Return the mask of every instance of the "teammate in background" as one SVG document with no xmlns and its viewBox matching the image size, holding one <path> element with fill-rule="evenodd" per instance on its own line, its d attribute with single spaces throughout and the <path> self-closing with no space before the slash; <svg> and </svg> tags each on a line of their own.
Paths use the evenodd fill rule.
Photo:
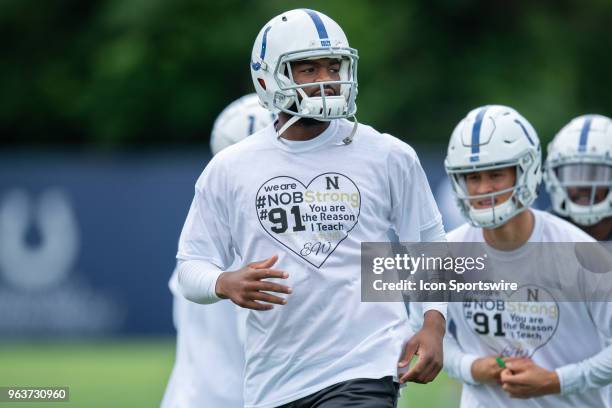
<svg viewBox="0 0 612 408">
<path fill-rule="evenodd" d="M 176 361 L 161 406 L 165 408 L 213 407 L 240 408 L 244 407 L 242 395 L 244 360 L 243 344 L 244 340 L 245 313 L 240 312 L 240 308 L 227 302 L 205 306 L 190 302 L 183 297 L 178 287 L 177 271 L 175 269 L 169 284 L 174 300 L 173 315 L 177 336 Z M 211 137 L 211 150 L 214 155 L 223 149 L 243 139 L 271 123 L 274 117 L 267 109 L 262 108 L 256 94 L 249 94 L 233 102 L 219 115 L 214 124 Z"/>
<path fill-rule="evenodd" d="M 530 325 L 507 326 L 511 319 L 508 302 L 500 301 L 492 311 L 477 306 L 482 302 L 470 301 L 450 303 L 448 309 L 449 332 L 445 340 L 445 368 L 449 374 L 464 383 L 461 402 L 462 407 L 520 406 L 547 407 L 604 407 L 606 398 L 601 388 L 612 381 L 612 348 L 602 349 L 599 335 L 612 338 L 612 310 L 605 303 L 589 302 L 580 303 L 558 302 L 553 297 L 541 314 L 534 315 L 531 309 L 515 308 L 514 318 L 534 318 L 553 329 L 535 336 Z M 449 242 L 485 242 L 488 246 L 488 255 L 509 263 L 515 271 L 528 270 L 526 265 L 537 250 L 525 244 L 529 242 L 588 242 L 593 240 L 573 225 L 550 214 L 529 208 L 536 198 L 541 178 L 541 151 L 537 134 L 527 120 L 510 107 L 492 105 L 472 110 L 458 125 L 451 136 L 445 166 L 463 214 L 468 222 L 447 235 Z"/>
<path fill-rule="evenodd" d="M 397 400 L 397 381 L 430 382 L 441 369 L 446 303 L 425 303 L 424 327 L 412 337 L 403 303 L 362 303 L 360 281 L 360 243 L 366 241 L 386 241 L 390 228 L 404 241 L 445 240 L 442 222 L 424 173 L 413 149 L 398 139 L 345 119 L 356 115 L 357 51 L 351 48 L 341 27 L 327 16 L 312 10 L 302 9 L 285 12 L 269 21 L 256 37 L 251 60 L 251 73 L 261 103 L 280 117 L 276 123 L 214 157 L 197 182 L 195 196 L 179 242 L 179 283 L 185 298 L 198 303 L 212 303 L 227 298 L 248 310 L 245 347 L 245 407 L 395 407 Z M 405 373 L 398 376 L 398 368 L 406 368 L 415 351 L 420 360 Z M 245 266 L 234 271 L 230 268 L 235 258 Z"/>
<path fill-rule="evenodd" d="M 546 188 L 550 196 L 553 210 L 557 215 L 570 221 L 598 241 L 612 241 L 612 120 L 604 116 L 591 114 L 575 118 L 561 130 L 549 144 L 544 176 Z M 612 386 L 608 386 L 609 400 L 612 407 Z M 604 344 L 612 344 L 612 340 L 603 339 Z"/>
<path fill-rule="evenodd" d="M 612 122 L 609 118 L 599 115 L 584 115 L 574 119 L 559 132 L 548 146 L 548 154 L 545 167 L 545 183 L 552 202 L 552 208 L 555 214 L 569 220 L 598 241 L 608 241 L 612 239 Z"/>
</svg>

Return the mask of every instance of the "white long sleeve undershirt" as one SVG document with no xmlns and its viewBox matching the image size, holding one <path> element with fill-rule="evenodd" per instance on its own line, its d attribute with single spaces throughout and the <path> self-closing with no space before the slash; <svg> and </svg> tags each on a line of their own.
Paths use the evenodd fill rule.
<svg viewBox="0 0 612 408">
<path fill-rule="evenodd" d="M 444 368 L 450 376 L 461 381 L 462 382 L 474 385 L 479 384 L 479 382 L 475 381 L 472 375 L 471 370 L 472 365 L 479 356 L 477 355 L 466 353 L 462 350 L 453 336 L 448 331 L 444 339 Z"/>
<path fill-rule="evenodd" d="M 570 364 L 560 367 L 555 370 L 559 378 L 561 389 L 561 394 L 564 395 L 575 393 L 583 393 L 590 389 L 597 389 L 612 384 L 612 346 L 608 332 L 603 335 L 608 338 L 607 342 L 608 346 L 593 356 L 577 363 Z M 612 303 L 607 303 L 596 306 L 599 307 L 612 307 Z"/>
<path fill-rule="evenodd" d="M 217 279 L 224 272 L 215 265 L 209 262 L 201 260 L 193 260 L 183 261 L 179 260 L 177 268 L 178 270 L 178 279 L 181 292 L 185 298 L 193 302 L 201 304 L 210 304 L 215 303 L 222 299 L 215 293 Z"/>
</svg>

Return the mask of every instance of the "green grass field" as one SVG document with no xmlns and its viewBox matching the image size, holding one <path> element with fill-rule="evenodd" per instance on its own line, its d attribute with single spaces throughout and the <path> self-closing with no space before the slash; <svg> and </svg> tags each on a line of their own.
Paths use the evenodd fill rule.
<svg viewBox="0 0 612 408">
<path fill-rule="evenodd" d="M 0 386 L 70 386 L 70 403 L 0 403 L 0 408 L 14 406 L 18 408 L 65 407 L 154 407 L 159 406 L 174 360 L 174 339 L 134 339 L 136 340 L 45 343 L 34 343 L 0 342 Z M 452 407 L 458 405 L 459 385 L 442 374 L 433 384 L 425 385 L 410 384 L 409 388 L 404 391 L 400 407 Z"/>
</svg>

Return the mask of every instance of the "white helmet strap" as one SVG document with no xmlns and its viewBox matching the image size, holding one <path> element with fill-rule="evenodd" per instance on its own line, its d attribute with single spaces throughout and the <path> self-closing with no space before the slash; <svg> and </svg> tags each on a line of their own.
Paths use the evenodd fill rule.
<svg viewBox="0 0 612 408">
<path fill-rule="evenodd" d="M 292 116 L 279 130 L 277 134 L 277 138 L 280 139 L 282 134 L 291 126 L 298 121 L 301 117 L 297 116 Z"/>
<path fill-rule="evenodd" d="M 284 124 L 278 132 L 276 137 L 280 139 L 281 135 L 291 126 L 295 123 L 301 118 L 300 116 L 296 116 L 294 115 Z M 305 92 L 302 88 L 296 88 L 297 92 L 301 95 L 303 101 L 299 104 L 302 105 L 304 101 L 308 99 L 308 97 Z M 307 108 L 303 109 L 300 109 L 301 113 L 305 113 L 305 114 L 309 113 Z"/>
</svg>

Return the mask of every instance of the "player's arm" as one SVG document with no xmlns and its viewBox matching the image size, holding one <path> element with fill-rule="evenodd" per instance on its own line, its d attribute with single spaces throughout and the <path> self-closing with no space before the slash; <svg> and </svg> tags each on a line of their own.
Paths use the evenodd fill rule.
<svg viewBox="0 0 612 408">
<path fill-rule="evenodd" d="M 408 366 L 415 355 L 418 359 L 414 366 L 400 376 L 400 383 L 410 382 L 425 383 L 433 381 L 443 367 L 443 352 L 442 343 L 445 331 L 445 317 L 435 310 L 425 311 L 422 328 L 415 335 L 411 337 L 404 347 L 403 355 L 398 364 L 400 369 Z"/>
<path fill-rule="evenodd" d="M 267 292 L 288 294 L 292 292 L 291 288 L 280 284 L 264 280 L 269 278 L 286 279 L 289 275 L 281 270 L 271 268 L 278 259 L 277 255 L 263 261 L 252 263 L 238 270 L 225 272 L 212 263 L 200 260 L 183 261 L 179 263 L 178 271 L 179 282 L 183 296 L 193 302 L 201 304 L 210 304 L 222 299 L 229 299 L 241 307 L 257 310 L 268 310 L 273 308 L 272 304 L 285 305 L 287 300 Z"/>
<path fill-rule="evenodd" d="M 420 231 L 420 242 L 446 242 L 446 235 L 442 221 L 441 218 L 434 218 L 434 222 Z M 422 302 L 423 309 L 422 312 L 423 317 L 429 310 L 436 310 L 443 316 L 446 324 L 447 306 L 447 302 Z M 435 204 L 432 195 L 431 201 Z"/>
<path fill-rule="evenodd" d="M 449 314 L 449 322 L 447 331 L 443 341 L 443 362 L 444 370 L 452 377 L 462 382 L 475 385 L 485 383 L 500 383 L 500 375 L 503 369 L 499 361 L 500 356 L 480 356 L 465 352 L 458 341 L 456 331 L 450 327 L 455 324 Z M 412 329 L 416 331 L 422 324 L 422 303 L 410 303 L 411 310 L 410 321 Z M 501 363 L 506 363 L 514 359 L 503 358 Z"/>
<path fill-rule="evenodd" d="M 181 291 L 188 300 L 201 304 L 213 303 L 227 297 L 240 306 L 258 310 L 267 310 L 271 308 L 271 303 L 284 304 L 284 300 L 267 292 L 290 293 L 290 289 L 286 286 L 264 280 L 268 278 L 286 278 L 287 274 L 283 271 L 271 268 L 277 261 L 275 256 L 263 261 L 250 264 L 236 271 L 227 271 L 233 260 L 233 246 L 227 204 L 234 201 L 227 199 L 227 170 L 220 167 L 218 154 L 209 164 L 196 184 L 195 193 L 179 242 L 177 257 L 179 261 L 178 270 L 178 278 Z"/>
<path fill-rule="evenodd" d="M 512 398 L 528 398 L 551 394 L 559 394 L 566 395 L 574 393 L 582 393 L 612 384 L 612 312 L 611 303 L 605 302 L 588 302 L 587 306 L 593 321 L 609 346 L 589 358 L 579 362 L 559 367 L 554 370 L 548 370 L 537 365 L 529 360 L 507 363 L 508 369 L 503 371 L 501 376 L 504 388 Z M 575 338 L 567 340 L 576 342 Z"/>
<path fill-rule="evenodd" d="M 475 380 L 472 371 L 472 366 L 479 356 L 467 353 L 462 350 L 456 338 L 456 334 L 451 332 L 446 335 L 444 339 L 444 369 L 450 376 L 459 380 L 464 383 L 473 384 L 478 384 L 479 382 Z M 499 371 L 501 374 L 501 369 Z"/>
<path fill-rule="evenodd" d="M 592 301 L 587 304 L 592 321 L 599 331 L 600 335 L 608 346 L 595 355 L 587 359 L 577 363 L 564 366 L 556 369 L 555 372 L 559 380 L 559 392 L 564 395 L 566 394 L 587 392 L 589 390 L 603 387 L 612 384 L 612 303 L 608 302 Z M 585 299 L 599 299 L 595 293 L 599 288 L 595 287 L 592 294 L 585 294 Z M 606 275 L 598 275 L 602 278 Z M 601 287 L 606 285 L 597 285 Z"/>
<path fill-rule="evenodd" d="M 391 221 L 400 241 L 445 241 L 445 236 L 442 221 L 424 172 L 414 151 L 406 144 L 399 142 L 392 150 L 387 161 L 390 184 L 390 195 L 392 208 L 391 215 Z M 423 323 L 420 329 L 406 344 L 401 358 L 398 364 L 400 369 L 408 366 L 413 356 L 418 355 L 417 363 L 400 377 L 400 384 L 409 381 L 424 383 L 432 381 L 442 369 L 443 363 L 443 341 L 446 323 L 446 302 L 425 302 L 423 306 Z"/>
<path fill-rule="evenodd" d="M 612 303 L 608 302 L 588 302 L 587 304 L 593 322 L 596 326 L 608 346 L 595 355 L 587 359 L 577 363 L 564 366 L 556 369 L 555 373 L 559 381 L 559 392 L 564 395 L 574 393 L 582 393 L 592 389 L 600 388 L 612 384 Z"/>
<path fill-rule="evenodd" d="M 567 365 L 556 369 L 555 372 L 559 379 L 560 393 L 563 394 L 580 393 L 585 392 L 590 389 L 600 388 L 612 384 L 612 345 L 610 345 L 591 358 L 582 361 L 578 363 Z"/>
<path fill-rule="evenodd" d="M 501 385 L 501 375 L 505 365 L 516 359 L 492 355 L 490 356 L 480 356 L 464 352 L 454 335 L 446 335 L 444 341 L 444 369 L 450 376 L 459 380 L 465 383 L 474 385 L 481 384 L 496 384 Z"/>
<path fill-rule="evenodd" d="M 391 221 L 400 242 L 446 242 L 446 236 L 441 215 L 436 204 L 424 171 L 413 149 L 404 143 L 400 141 L 388 159 L 389 166 L 392 208 Z M 436 310 L 445 320 L 447 302 L 423 302 L 423 317 L 429 310 Z"/>
</svg>

